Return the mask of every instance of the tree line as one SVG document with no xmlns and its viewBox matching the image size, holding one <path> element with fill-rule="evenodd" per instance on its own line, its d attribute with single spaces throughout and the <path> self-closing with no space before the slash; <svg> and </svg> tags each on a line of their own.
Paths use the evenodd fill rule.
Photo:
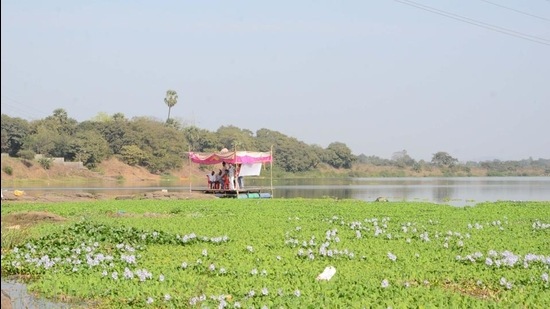
<svg viewBox="0 0 550 309">
<path fill-rule="evenodd" d="M 395 152 L 391 159 L 383 159 L 376 156 L 354 155 L 348 146 L 341 142 L 333 142 L 325 148 L 318 145 L 311 145 L 282 133 L 264 128 L 260 129 L 255 132 L 230 125 L 222 126 L 215 131 L 211 131 L 192 126 L 186 126 L 168 116 L 166 122 L 148 117 L 135 117 L 129 120 L 122 112 L 111 115 L 100 113 L 90 120 L 79 122 L 69 117 L 65 109 L 55 109 L 51 115 L 39 120 L 28 121 L 21 118 L 1 114 L 1 152 L 28 160 L 34 159 L 36 154 L 42 155 L 43 166 L 47 166 L 49 158 L 62 157 L 67 161 L 80 161 L 91 170 L 104 160 L 113 156 L 130 165 L 146 167 L 152 173 L 160 174 L 182 167 L 186 161 L 188 151 L 203 152 L 218 151 L 222 148 L 266 152 L 273 150 L 274 159 L 274 169 L 289 173 L 309 172 L 316 169 L 321 165 L 337 169 L 351 170 L 354 165 L 363 164 L 378 166 L 389 166 L 418 172 L 431 168 L 439 168 L 450 172 L 467 171 L 471 168 L 481 167 L 488 169 L 488 175 L 510 175 L 510 171 L 520 168 L 531 167 L 543 168 L 550 175 L 550 160 L 542 159 L 535 160 L 471 162 L 461 163 L 445 151 L 434 153 L 431 162 L 418 161 L 410 157 L 405 150 Z M 170 98 L 167 93 L 169 108 L 174 105 L 174 93 Z"/>
<path fill-rule="evenodd" d="M 148 117 L 135 117 L 129 120 L 123 113 L 117 113 L 111 116 L 101 113 L 90 120 L 79 122 L 69 117 L 65 109 L 55 109 L 53 114 L 43 119 L 30 121 L 20 118 L 1 114 L 1 151 L 11 156 L 31 160 L 38 154 L 45 158 L 62 157 L 67 161 L 81 161 L 87 168 L 93 168 L 109 157 L 115 156 L 129 165 L 146 167 L 150 172 L 159 174 L 181 167 L 186 161 L 188 151 L 203 152 L 218 151 L 222 148 L 244 150 L 269 152 L 272 148 L 276 159 L 274 163 L 281 170 L 292 173 L 313 170 L 322 162 L 334 168 L 350 169 L 356 158 L 344 143 L 334 142 L 324 148 L 314 145 L 310 145 L 281 133 L 263 128 L 255 132 L 233 126 L 222 126 L 214 132 L 192 126 L 184 126 L 170 117 L 164 122 Z"/>
</svg>

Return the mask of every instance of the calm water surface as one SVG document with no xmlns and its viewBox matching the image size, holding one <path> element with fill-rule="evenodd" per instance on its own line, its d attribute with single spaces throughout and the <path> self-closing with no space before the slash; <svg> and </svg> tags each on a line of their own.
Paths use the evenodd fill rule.
<svg viewBox="0 0 550 309">
<path fill-rule="evenodd" d="M 550 201 L 550 177 L 480 177 L 474 178 L 459 177 L 455 178 L 353 178 L 344 180 L 340 183 L 334 183 L 330 185 L 315 185 L 299 184 L 276 186 L 275 193 L 277 197 L 317 197 L 322 196 L 342 198 L 348 198 L 371 201 L 379 197 L 385 197 L 392 201 L 424 201 L 449 204 L 458 206 L 473 205 L 480 202 L 505 200 L 522 201 Z"/>
<path fill-rule="evenodd" d="M 273 179 L 273 197 L 278 198 L 324 198 L 355 199 L 372 201 L 379 197 L 385 197 L 392 201 L 423 201 L 449 204 L 457 206 L 473 205 L 480 202 L 509 200 L 516 201 L 550 201 L 550 177 L 465 177 L 445 178 L 435 177 L 431 178 L 334 178 L 296 179 Z M 75 187 L 28 187 L 15 189 L 30 191 L 81 191 L 93 193 L 120 194 L 132 194 L 167 189 L 171 191 L 186 191 L 190 189 L 188 184 L 163 182 L 134 185 L 121 185 L 105 187 L 105 185 L 92 184 Z M 268 192 L 271 180 L 263 178 L 245 179 L 245 187 L 261 187 Z M 206 187 L 204 183 L 192 184 L 192 189 L 198 189 Z M 4 190 L 13 188 L 3 187 Z"/>
</svg>

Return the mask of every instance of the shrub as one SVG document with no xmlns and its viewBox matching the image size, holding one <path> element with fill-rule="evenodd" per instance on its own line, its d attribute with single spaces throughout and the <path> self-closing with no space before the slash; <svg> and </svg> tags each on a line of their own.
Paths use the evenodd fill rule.
<svg viewBox="0 0 550 309">
<path fill-rule="evenodd" d="M 13 176 L 13 168 L 10 166 L 6 166 L 1 169 L 7 174 L 11 176 L 12 174 Z"/>
<path fill-rule="evenodd" d="M 34 160 L 36 153 L 34 151 L 30 150 L 22 150 L 18 152 L 19 157 L 21 157 L 23 159 L 30 160 Z"/>
<path fill-rule="evenodd" d="M 53 160 L 50 158 L 42 158 L 38 160 L 39 164 L 45 169 L 47 170 L 50 169 L 53 163 Z"/>
</svg>

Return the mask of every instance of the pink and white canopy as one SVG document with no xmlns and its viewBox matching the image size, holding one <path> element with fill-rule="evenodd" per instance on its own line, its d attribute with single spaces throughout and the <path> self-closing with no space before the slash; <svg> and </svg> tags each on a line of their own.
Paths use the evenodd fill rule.
<svg viewBox="0 0 550 309">
<path fill-rule="evenodd" d="M 226 152 L 201 153 L 189 152 L 189 157 L 191 161 L 195 163 L 208 165 L 213 164 L 218 164 L 223 162 L 237 164 L 245 164 L 266 163 L 272 161 L 272 154 L 269 152 L 261 152 L 239 151 L 224 151 Z"/>
</svg>

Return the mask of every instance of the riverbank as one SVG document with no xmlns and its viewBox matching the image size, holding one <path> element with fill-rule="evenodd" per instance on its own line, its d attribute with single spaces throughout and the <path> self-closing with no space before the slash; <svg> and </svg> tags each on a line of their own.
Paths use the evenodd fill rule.
<svg viewBox="0 0 550 309">
<path fill-rule="evenodd" d="M 66 202 L 84 202 L 91 201 L 114 200 L 177 200 L 200 199 L 212 199 L 216 196 L 209 194 L 205 194 L 198 192 L 172 192 L 168 190 L 155 191 L 136 194 L 121 195 L 109 194 L 95 194 L 83 192 L 52 192 L 42 193 L 19 191 L 14 190 L 12 191 L 6 190 L 2 192 L 2 203 L 35 202 L 33 203 Z M 19 192 L 19 196 L 15 194 Z"/>
</svg>

